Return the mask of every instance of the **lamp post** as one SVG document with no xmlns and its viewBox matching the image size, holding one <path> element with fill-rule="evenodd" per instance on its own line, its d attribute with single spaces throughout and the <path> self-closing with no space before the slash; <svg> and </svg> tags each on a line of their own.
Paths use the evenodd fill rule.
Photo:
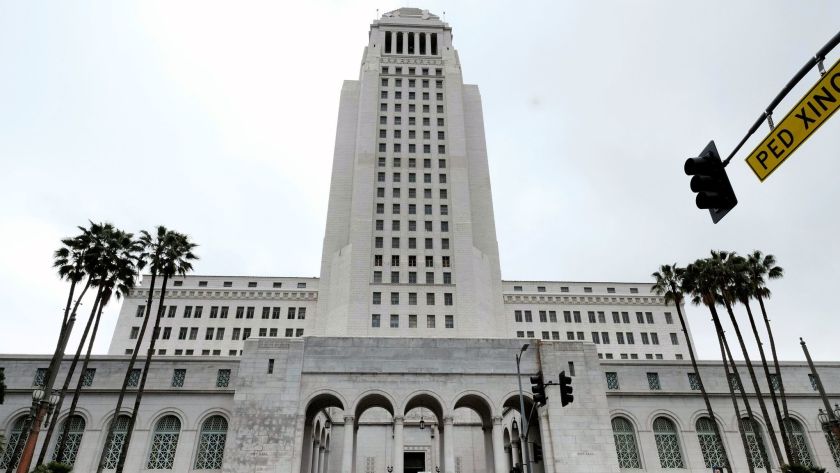
<svg viewBox="0 0 840 473">
<path fill-rule="evenodd" d="M 516 356 L 517 378 L 519 389 L 520 412 L 520 416 L 522 420 L 522 428 L 520 431 L 520 440 L 522 448 L 524 452 L 526 471 L 526 473 L 531 473 L 530 456 L 527 438 L 528 426 L 528 420 L 525 414 L 524 397 L 522 388 L 520 366 L 521 355 L 528 349 L 529 344 L 525 343 L 521 348 L 520 351 Z"/>
<path fill-rule="evenodd" d="M 32 391 L 32 403 L 29 414 L 30 424 L 30 433 L 29 438 L 24 444 L 19 459 L 16 472 L 21 473 L 26 473 L 31 462 L 35 447 L 35 442 L 28 441 L 34 433 L 36 439 L 44 422 L 44 418 L 52 409 L 58 401 L 59 395 L 53 391 L 48 397 L 45 390 L 39 388 Z M 9 472 L 14 464 L 13 460 L 9 466 Z M 14 454 L 11 459 L 15 458 Z M 53 422 L 56 421 L 54 417 Z"/>
<path fill-rule="evenodd" d="M 816 387 L 824 404 L 825 411 L 820 410 L 819 418 L 824 428 L 828 427 L 834 434 L 840 447 L 840 409 L 832 410 L 831 406 L 820 379 L 812 360 L 808 349 L 804 341 L 800 336 L 800 343 L 807 360 Z"/>
</svg>

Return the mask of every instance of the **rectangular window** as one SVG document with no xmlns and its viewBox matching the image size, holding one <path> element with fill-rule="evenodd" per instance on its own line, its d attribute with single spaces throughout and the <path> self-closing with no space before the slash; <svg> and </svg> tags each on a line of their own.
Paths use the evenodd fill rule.
<svg viewBox="0 0 840 473">
<path fill-rule="evenodd" d="M 381 303 L 381 292 L 373 292 L 372 295 L 372 304 L 375 305 L 380 305 Z"/>
<path fill-rule="evenodd" d="M 577 333 L 577 340 L 582 341 L 584 340 L 584 332 L 580 331 L 578 332 Z"/>
<path fill-rule="evenodd" d="M 617 312 L 612 312 L 612 317 L 613 323 L 615 323 L 617 324 L 621 322 L 620 319 L 619 313 Z"/>
<path fill-rule="evenodd" d="M 224 338 L 225 328 L 221 327 L 220 327 L 216 329 L 216 340 L 223 340 Z"/>
<path fill-rule="evenodd" d="M 290 320 L 294 320 L 296 317 L 296 308 L 294 307 L 289 307 L 287 311 L 287 319 Z"/>
<path fill-rule="evenodd" d="M 624 333 L 620 332 L 616 332 L 616 339 L 618 344 L 625 344 Z"/>
<path fill-rule="evenodd" d="M 701 383 L 700 379 L 697 375 L 696 373 L 689 373 L 687 374 L 688 378 L 689 386 L 691 390 L 700 390 L 701 388 Z"/>
<path fill-rule="evenodd" d="M 264 319 L 269 319 L 270 315 L 270 308 L 268 307 L 263 307 L 261 312 L 261 318 Z"/>
<path fill-rule="evenodd" d="M 651 312 L 647 312 L 645 313 L 646 321 L 649 324 L 654 324 L 653 315 Z"/>
<path fill-rule="evenodd" d="M 417 315 L 415 314 L 409 314 L 408 319 L 409 328 L 417 328 Z"/>
<path fill-rule="evenodd" d="M 379 328 L 380 326 L 380 314 L 372 314 L 371 319 L 371 327 L 375 328 Z"/>
<path fill-rule="evenodd" d="M 272 310 L 271 318 L 276 320 L 281 318 L 281 308 L 279 307 L 273 307 Z"/>
<path fill-rule="evenodd" d="M 218 369 L 217 374 L 216 387 L 221 388 L 225 388 L 229 386 L 231 371 L 230 369 Z"/>
<path fill-rule="evenodd" d="M 233 328 L 232 335 L 232 340 L 239 340 L 240 338 L 241 329 L 239 328 Z"/>
<path fill-rule="evenodd" d="M 253 319 L 255 310 L 255 307 L 247 307 L 246 312 L 246 319 Z"/>
<path fill-rule="evenodd" d="M 191 329 L 190 327 L 189 340 L 197 340 L 198 330 L 199 330 L 198 327 L 192 327 Z"/>
<path fill-rule="evenodd" d="M 187 336 L 187 330 L 189 330 L 185 327 L 181 327 L 179 330 L 178 340 L 186 340 Z"/>
<path fill-rule="evenodd" d="M 563 312 L 564 318 L 564 322 L 567 323 L 571 323 L 572 321 L 571 316 L 571 312 L 569 311 L 565 311 Z"/>
<path fill-rule="evenodd" d="M 568 331 L 567 333 L 566 331 L 567 340 L 573 341 L 574 339 L 575 341 L 575 336 L 574 332 L 570 331 Z"/>
<path fill-rule="evenodd" d="M 607 390 L 619 390 L 619 384 L 617 372 L 606 372 Z"/>
<path fill-rule="evenodd" d="M 176 314 L 177 307 L 175 306 L 171 306 L 168 308 L 168 312 L 167 317 L 170 318 L 175 318 Z"/>
<path fill-rule="evenodd" d="M 605 344 L 610 344 L 609 335 L 609 333 L 607 332 L 602 332 L 601 335 L 602 343 Z"/>
<path fill-rule="evenodd" d="M 545 340 L 549 340 L 550 338 L 549 331 L 542 331 L 541 336 L 542 339 Z"/>
<path fill-rule="evenodd" d="M 228 316 L 229 311 L 229 307 L 225 306 L 223 306 L 222 308 L 221 306 L 220 317 L 222 319 L 226 319 Z"/>
<path fill-rule="evenodd" d="M 88 387 L 92 386 L 95 376 L 96 372 L 96 368 L 87 368 L 84 372 L 82 378 L 82 387 Z"/>
<path fill-rule="evenodd" d="M 171 387 L 183 387 L 184 385 L 185 377 L 186 373 L 186 369 L 174 369 L 171 383 Z"/>
<path fill-rule="evenodd" d="M 399 305 L 399 299 L 400 301 L 399 293 L 397 292 L 391 292 L 390 297 L 392 306 L 393 305 Z"/>
<path fill-rule="evenodd" d="M 524 313 L 525 322 L 532 322 L 532 312 L 528 310 L 527 309 Z"/>
<path fill-rule="evenodd" d="M 547 312 L 543 310 L 541 310 L 537 313 L 539 313 L 539 320 L 540 322 L 545 323 L 548 321 L 547 316 Z"/>
<path fill-rule="evenodd" d="M 218 316 L 218 306 L 212 306 L 211 305 L 209 318 L 214 319 L 216 319 Z"/>
<path fill-rule="evenodd" d="M 145 310 L 146 306 L 144 305 L 139 305 L 136 310 L 136 317 L 144 317 L 145 313 Z"/>
<path fill-rule="evenodd" d="M 549 321 L 552 323 L 557 323 L 557 315 L 556 311 L 549 311 Z"/>
<path fill-rule="evenodd" d="M 670 337 L 672 345 L 677 345 L 679 344 L 678 337 L 677 333 L 670 333 Z"/>
<path fill-rule="evenodd" d="M 397 314 L 391 314 L 390 319 L 390 328 L 398 328 L 399 326 L 399 315 Z"/>
<path fill-rule="evenodd" d="M 445 315 L 445 328 L 450 329 L 454 328 L 454 316 L 452 315 Z"/>
<path fill-rule="evenodd" d="M 139 385 L 139 381 L 141 376 L 141 369 L 135 368 L 131 370 L 128 379 L 127 387 L 136 387 Z"/>
<path fill-rule="evenodd" d="M 285 337 L 289 338 L 294 336 L 294 329 L 290 328 L 287 328 L 285 331 Z"/>
<path fill-rule="evenodd" d="M 636 312 L 636 315 L 637 323 L 642 324 L 646 323 L 645 322 L 642 312 Z"/>
<path fill-rule="evenodd" d="M 588 319 L 589 323 L 596 323 L 596 319 L 595 312 L 593 311 L 588 311 Z"/>
<path fill-rule="evenodd" d="M 171 327 L 164 327 L 163 330 L 162 339 L 165 340 L 169 340 L 171 335 Z"/>
<path fill-rule="evenodd" d="M 666 312 L 664 313 L 666 324 L 673 324 L 673 318 L 671 313 L 670 312 Z"/>
<path fill-rule="evenodd" d="M 427 315 L 427 328 L 435 328 L 435 315 Z"/>
<path fill-rule="evenodd" d="M 601 323 L 606 323 L 605 313 L 601 311 L 599 311 L 598 313 L 597 311 L 598 318 L 598 322 Z"/>
<path fill-rule="evenodd" d="M 575 324 L 576 323 L 581 323 L 581 315 L 579 311 L 573 311 L 573 316 Z"/>
<path fill-rule="evenodd" d="M 274 368 L 274 359 L 268 359 L 267 372 L 267 374 L 273 374 Z"/>
<path fill-rule="evenodd" d="M 651 343 L 654 345 L 659 345 L 658 333 L 650 333 L 651 339 Z"/>
<path fill-rule="evenodd" d="M 433 293 L 426 293 L 426 304 L 432 306 L 430 305 L 435 305 L 435 294 Z"/>
<path fill-rule="evenodd" d="M 515 310 L 514 312 L 515 322 L 523 322 L 522 313 L 522 311 L 520 310 Z"/>
<path fill-rule="evenodd" d="M 649 344 L 649 340 L 648 333 L 644 332 L 641 332 L 640 334 L 642 343 L 643 345 L 647 345 Z"/>
<path fill-rule="evenodd" d="M 258 336 L 261 337 L 266 337 L 267 335 L 267 329 L 265 328 L 259 328 L 258 332 Z"/>
<path fill-rule="evenodd" d="M 647 377 L 649 389 L 657 391 L 661 389 L 660 381 L 658 373 L 651 373 L 647 373 Z"/>
<path fill-rule="evenodd" d="M 447 306 L 452 306 L 453 304 L 453 297 L 452 293 L 445 293 L 444 296 L 444 304 Z"/>
<path fill-rule="evenodd" d="M 623 323 L 628 324 L 630 323 L 629 317 L 629 313 L 627 312 L 622 312 L 621 314 Z"/>
<path fill-rule="evenodd" d="M 243 331 L 242 339 L 246 341 L 249 337 L 250 339 L 251 332 L 251 328 L 244 328 Z"/>
<path fill-rule="evenodd" d="M 139 335 L 139 331 L 140 327 L 138 326 L 134 326 L 136 327 L 131 327 L 130 334 L 129 338 L 132 340 L 137 339 Z"/>
<path fill-rule="evenodd" d="M 634 344 L 634 336 L 632 332 L 627 332 L 626 335 L 627 344 L 631 344 L 630 345 Z"/>
<path fill-rule="evenodd" d="M 598 344 L 600 344 L 600 337 L 599 332 L 591 332 L 592 339 L 593 343 Z"/>
<path fill-rule="evenodd" d="M 191 318 L 192 314 L 192 306 L 186 306 L 184 307 L 183 318 Z"/>
</svg>

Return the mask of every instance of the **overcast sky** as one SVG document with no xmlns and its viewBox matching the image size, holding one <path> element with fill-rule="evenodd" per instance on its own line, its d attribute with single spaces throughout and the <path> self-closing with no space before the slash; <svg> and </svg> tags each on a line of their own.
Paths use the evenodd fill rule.
<svg viewBox="0 0 840 473">
<path fill-rule="evenodd" d="M 762 185 L 742 160 L 769 130 L 763 126 L 727 168 L 740 203 L 719 225 L 712 225 L 707 213 L 696 209 L 682 165 L 712 138 L 727 155 L 783 85 L 840 28 L 840 2 L 622 1 L 489 2 L 484 1 L 409 3 L 442 15 L 452 27 L 466 82 L 478 84 L 482 94 L 503 278 L 520 279 L 645 282 L 660 263 L 688 263 L 714 248 L 747 252 L 756 248 L 776 255 L 787 276 L 771 284 L 774 295 L 768 305 L 782 359 L 803 359 L 797 337 L 805 337 L 815 359 L 840 360 L 837 338 L 840 323 L 834 299 L 840 267 L 839 229 L 840 117 L 828 122 Z M 0 300 L 0 353 L 48 353 L 53 349 L 67 288 L 51 270 L 51 252 L 86 219 L 106 220 L 132 232 L 162 224 L 187 233 L 200 244 L 198 274 L 318 276 L 341 81 L 357 78 L 370 23 L 375 16 L 403 5 L 389 1 L 369 2 L 33 2 L 0 0 Z M 707 311 L 688 309 L 700 357 L 718 358 Z M 819 77 L 813 71 L 777 110 L 777 122 Z M 95 351 L 106 351 L 118 310 L 116 302 L 108 310 Z M 840 57 L 840 49 L 827 58 L 826 69 Z"/>
</svg>

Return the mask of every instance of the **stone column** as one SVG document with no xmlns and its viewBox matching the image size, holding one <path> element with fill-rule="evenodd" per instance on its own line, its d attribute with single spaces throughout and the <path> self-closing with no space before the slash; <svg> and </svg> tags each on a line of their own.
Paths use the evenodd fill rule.
<svg viewBox="0 0 840 473">
<path fill-rule="evenodd" d="M 404 453 L 404 439 L 403 435 L 404 419 L 402 416 L 394 416 L 394 433 L 393 456 L 393 465 L 395 473 L 403 473 Z"/>
<path fill-rule="evenodd" d="M 505 446 L 504 449 L 504 465 L 505 471 L 506 473 L 510 472 L 510 471 L 512 467 L 510 459 L 511 459 L 511 447 L 509 446 Z"/>
<path fill-rule="evenodd" d="M 503 437 L 502 419 L 499 415 L 492 418 L 492 445 L 494 465 L 494 469 L 495 473 L 509 473 L 505 468 Z"/>
<path fill-rule="evenodd" d="M 320 440 L 315 440 L 313 445 L 313 449 L 312 456 L 313 454 L 311 473 L 320 473 L 319 467 L 320 455 Z"/>
<path fill-rule="evenodd" d="M 329 464 L 330 452 L 329 443 L 324 448 L 324 457 L 322 465 L 322 472 L 324 473 L 328 473 L 329 471 Z"/>
<path fill-rule="evenodd" d="M 318 468 L 317 473 L 324 473 L 325 455 L 325 453 L 326 449 L 324 445 L 319 446 L 319 453 Z"/>
<path fill-rule="evenodd" d="M 443 418 L 444 424 L 444 473 L 455 473 L 454 437 L 453 417 L 447 416 Z"/>
<path fill-rule="evenodd" d="M 538 410 L 543 456 L 544 473 L 554 473 L 555 469 L 551 435 L 548 423 L 548 411 L 544 408 L 539 408 Z"/>
<path fill-rule="evenodd" d="M 344 417 L 344 438 L 342 454 L 342 464 L 341 473 L 353 473 L 353 467 L 354 433 L 354 416 L 350 415 Z"/>
<path fill-rule="evenodd" d="M 516 467 L 518 465 L 522 464 L 522 457 L 519 450 L 519 442 L 518 440 L 515 442 L 511 441 L 511 459 L 513 463 L 512 467 Z"/>
</svg>

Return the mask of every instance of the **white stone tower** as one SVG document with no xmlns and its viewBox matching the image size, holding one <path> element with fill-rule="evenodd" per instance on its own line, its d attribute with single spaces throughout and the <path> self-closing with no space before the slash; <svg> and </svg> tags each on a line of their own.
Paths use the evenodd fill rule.
<svg viewBox="0 0 840 473">
<path fill-rule="evenodd" d="M 323 248 L 316 336 L 391 336 L 487 338 L 508 337 L 502 309 L 501 279 L 480 96 L 477 86 L 464 84 L 450 26 L 426 10 L 405 7 L 386 14 L 372 24 L 358 81 L 345 81 L 341 94 L 327 222 Z"/>
</svg>

